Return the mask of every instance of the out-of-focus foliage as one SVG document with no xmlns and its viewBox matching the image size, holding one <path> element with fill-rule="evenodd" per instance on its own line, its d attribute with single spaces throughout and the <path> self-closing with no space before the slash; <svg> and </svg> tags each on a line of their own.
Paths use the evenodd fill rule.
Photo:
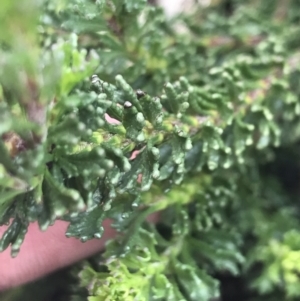
<svg viewBox="0 0 300 301">
<path fill-rule="evenodd" d="M 12 255 L 16 257 L 30 222 L 37 221 L 43 231 L 58 219 L 69 221 L 66 235 L 76 237 L 84 241 L 102 236 L 102 220 L 111 218 L 120 235 L 108 245 L 105 253 L 96 264 L 85 263 L 79 276 L 82 286 L 87 288 L 90 301 L 113 300 L 212 300 L 222 294 L 226 300 L 223 278 L 231 274 L 244 283 L 248 300 L 292 300 L 300 295 L 299 263 L 299 214 L 297 180 L 299 170 L 300 104 L 299 100 L 300 60 L 300 7 L 297 0 L 269 0 L 259 1 L 235 0 L 211 1 L 205 5 L 200 3 L 188 14 L 168 19 L 160 8 L 145 1 L 121 0 L 25 1 L 2 0 L 0 9 L 0 225 L 10 224 L 0 242 L 1 252 L 11 245 Z M 155 227 L 144 222 L 149 214 L 161 210 L 161 220 Z"/>
<path fill-rule="evenodd" d="M 300 267 L 299 262 L 300 251 L 299 240 L 299 231 L 291 230 L 284 234 L 282 241 L 279 241 L 274 239 L 270 240 L 268 245 L 260 246 L 257 251 L 256 258 L 261 261 L 267 263 L 264 268 L 262 275 L 253 283 L 254 287 L 257 288 L 260 293 L 271 293 L 275 286 L 284 287 L 287 293 L 287 297 L 300 297 L 299 282 L 299 271 Z"/>
</svg>

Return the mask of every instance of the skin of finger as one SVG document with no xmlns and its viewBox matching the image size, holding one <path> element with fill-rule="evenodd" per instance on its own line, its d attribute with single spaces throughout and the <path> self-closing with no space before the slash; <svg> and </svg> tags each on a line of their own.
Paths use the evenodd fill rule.
<svg viewBox="0 0 300 301">
<path fill-rule="evenodd" d="M 54 225 L 50 227 L 44 232 L 39 230 L 37 223 L 30 224 L 25 240 L 17 257 L 13 259 L 10 255 L 10 250 L 6 249 L 4 252 L 0 253 L 0 291 L 32 281 L 35 279 L 50 273 L 58 269 L 69 265 L 79 260 L 89 256 L 103 249 L 106 241 L 110 238 L 115 236 L 116 232 L 110 226 L 111 221 L 106 220 L 103 225 L 105 229 L 104 236 L 100 239 L 95 239 L 83 243 L 79 240 L 74 238 L 66 238 L 65 234 L 68 224 L 63 221 L 56 221 Z M 0 227 L 0 238 L 5 230 L 5 227 Z"/>
<path fill-rule="evenodd" d="M 77 239 L 73 238 L 66 238 L 65 234 L 68 224 L 63 221 L 56 221 L 54 225 L 50 227 L 44 232 L 39 230 L 37 223 L 30 224 L 25 240 L 17 257 L 13 259 L 10 255 L 10 250 L 6 249 L 4 252 L 0 253 L 0 291 L 32 281 L 63 267 L 67 266 L 104 249 L 106 241 L 116 236 L 116 231 L 110 227 L 111 221 L 106 219 L 103 224 L 105 230 L 102 238 L 88 241 L 84 243 Z M 160 213 L 153 213 L 146 219 L 150 222 L 155 223 L 159 221 Z M 5 231 L 6 227 L 0 227 L 0 238 Z"/>
</svg>

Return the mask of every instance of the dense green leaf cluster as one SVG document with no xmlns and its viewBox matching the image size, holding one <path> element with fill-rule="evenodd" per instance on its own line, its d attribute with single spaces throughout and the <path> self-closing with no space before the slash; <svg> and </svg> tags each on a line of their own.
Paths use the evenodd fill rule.
<svg viewBox="0 0 300 301">
<path fill-rule="evenodd" d="M 109 244 L 97 268 L 86 263 L 80 275 L 82 285 L 88 288 L 90 300 L 212 300 L 220 295 L 219 277 L 242 274 L 248 288 L 275 299 L 281 293 L 288 300 L 300 296 L 299 283 L 299 208 L 295 200 L 296 192 L 288 188 L 280 176 L 281 158 L 285 158 L 287 149 L 297 150 L 300 136 L 299 69 L 299 33 L 300 10 L 297 0 L 249 1 L 245 0 L 211 1 L 210 5 L 197 4 L 191 13 L 168 19 L 159 7 L 147 4 L 145 0 L 78 1 L 28 1 L 24 4 L 6 0 L 0 9 L 0 225 L 10 224 L 0 242 L 0 252 L 11 245 L 12 257 L 17 255 L 30 222 L 37 221 L 43 231 L 58 219 L 67 220 L 69 225 L 66 235 L 76 237 L 84 241 L 102 236 L 102 220 L 110 218 L 121 235 Z M 157 226 L 146 224 L 147 215 L 161 210 L 161 221 Z M 293 155 L 292 159 L 299 162 L 299 156 Z"/>
</svg>

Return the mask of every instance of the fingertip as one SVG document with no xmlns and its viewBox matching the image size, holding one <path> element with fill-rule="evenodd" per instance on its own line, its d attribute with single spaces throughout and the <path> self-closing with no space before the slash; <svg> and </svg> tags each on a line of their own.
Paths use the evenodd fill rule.
<svg viewBox="0 0 300 301">
<path fill-rule="evenodd" d="M 105 243 L 107 240 L 115 235 L 115 230 L 110 227 L 111 221 L 106 220 L 103 225 L 105 229 L 102 239 L 94 239 L 83 243 L 79 240 L 74 238 L 67 238 L 65 235 L 68 223 L 63 221 L 56 221 L 54 225 L 50 227 L 44 232 L 41 232 L 36 222 L 29 225 L 28 233 L 17 257 L 13 258 L 10 255 L 10 249 L 6 249 L 4 252 L 0 253 L 0 290 L 5 290 L 12 287 L 27 283 L 52 272 L 60 268 L 62 268 L 104 249 Z M 0 234 L 4 232 L 4 227 L 0 230 Z"/>
</svg>

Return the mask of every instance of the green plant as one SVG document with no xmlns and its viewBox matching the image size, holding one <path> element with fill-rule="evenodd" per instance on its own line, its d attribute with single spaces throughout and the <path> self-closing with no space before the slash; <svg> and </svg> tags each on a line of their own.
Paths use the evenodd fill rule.
<svg viewBox="0 0 300 301">
<path fill-rule="evenodd" d="M 43 230 L 59 219 L 69 221 L 66 235 L 85 240 L 102 237 L 102 221 L 110 217 L 121 235 L 109 244 L 97 268 L 86 262 L 79 276 L 83 287 L 89 287 L 89 300 L 211 300 L 220 296 L 219 275 L 241 275 L 247 285 L 257 288 L 260 294 L 267 293 L 275 300 L 277 290 L 282 291 L 287 300 L 299 295 L 298 267 L 292 263 L 300 248 L 294 241 L 299 235 L 297 192 L 286 185 L 279 172 L 281 158 L 285 158 L 287 149 L 295 152 L 293 164 L 299 164 L 299 86 L 299 24 L 300 12 L 298 1 L 249 1 L 245 0 L 213 1 L 207 6 L 199 5 L 189 14 L 167 19 L 159 7 L 147 4 L 145 0 L 78 1 L 31 1 L 21 2 L 4 0 L 0 8 L 0 152 L 0 225 L 11 223 L 0 243 L 0 251 L 11 245 L 12 256 L 17 256 L 29 223 L 37 221 Z M 147 215 L 161 210 L 161 221 L 155 226 L 144 222 Z M 260 277 L 254 280 L 257 270 L 263 271 Z"/>
</svg>

